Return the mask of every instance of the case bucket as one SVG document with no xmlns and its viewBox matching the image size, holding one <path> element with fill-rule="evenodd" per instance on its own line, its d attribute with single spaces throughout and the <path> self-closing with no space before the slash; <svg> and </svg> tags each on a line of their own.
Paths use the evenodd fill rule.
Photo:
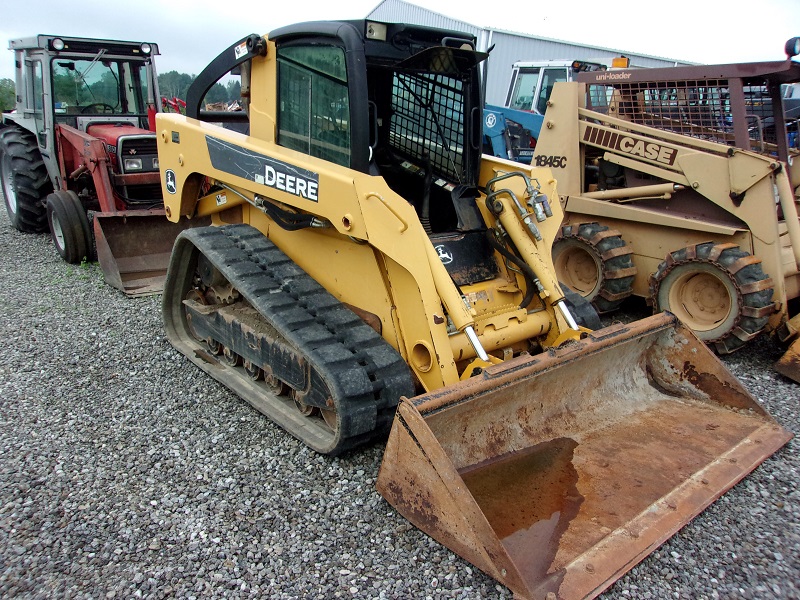
<svg viewBox="0 0 800 600">
<path fill-rule="evenodd" d="M 777 424 L 702 342 L 667 312 L 634 323 L 602 329 L 582 340 L 539 355 L 514 358 L 457 385 L 400 402 L 378 477 L 378 490 L 401 514 L 422 530 L 512 590 L 518 597 L 544 600 L 594 598 L 793 437 Z"/>
<path fill-rule="evenodd" d="M 118 213 L 95 213 L 93 222 L 95 237 L 97 257 L 107 283 L 133 297 L 160 293 L 163 289 L 170 257 L 175 240 L 180 232 L 187 228 L 210 225 L 210 219 L 181 220 L 178 224 L 168 221 L 163 210 L 132 210 Z"/>
</svg>

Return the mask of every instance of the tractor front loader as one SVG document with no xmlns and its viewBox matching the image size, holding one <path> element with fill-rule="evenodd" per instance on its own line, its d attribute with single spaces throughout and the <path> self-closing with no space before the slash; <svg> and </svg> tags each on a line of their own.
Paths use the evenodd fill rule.
<svg viewBox="0 0 800 600">
<path fill-rule="evenodd" d="M 158 46 L 150 43 L 40 35 L 10 41 L 10 47 L 15 53 L 17 102 L 15 112 L 3 114 L 0 129 L 0 180 L 11 224 L 19 231 L 37 233 L 49 230 L 57 252 L 68 264 L 97 259 L 108 283 L 132 296 L 161 292 L 172 247 L 179 230 L 195 223 L 173 224 L 164 218 L 154 127 L 154 115 L 161 109 L 153 57 L 158 54 Z"/>
<path fill-rule="evenodd" d="M 482 156 L 479 54 L 473 37 L 458 32 L 369 21 L 305 23 L 245 38 L 222 53 L 198 77 L 187 97 L 187 115 L 159 114 L 156 119 L 166 215 L 173 221 L 211 217 L 214 225 L 186 230 L 176 240 L 163 293 L 163 313 L 167 339 L 193 362 L 317 452 L 334 455 L 390 434 L 377 484 L 379 492 L 410 521 L 526 599 L 594 597 L 790 439 L 702 343 L 667 312 L 633 324 L 601 329 L 595 310 L 577 294 L 565 294 L 556 278 L 550 250 L 563 216 L 552 171 Z M 241 75 L 243 111 L 206 114 L 199 102 L 215 81 L 233 70 Z M 233 128 L 210 123 L 238 120 Z"/>
</svg>

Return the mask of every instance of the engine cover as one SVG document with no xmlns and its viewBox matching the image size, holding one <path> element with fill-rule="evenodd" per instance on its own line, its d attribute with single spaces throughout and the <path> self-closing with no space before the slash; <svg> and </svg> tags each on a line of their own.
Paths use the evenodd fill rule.
<svg viewBox="0 0 800 600">
<path fill-rule="evenodd" d="M 155 133 L 126 123 L 97 123 L 89 126 L 86 131 L 90 135 L 104 142 L 110 158 L 110 163 L 113 171 L 119 173 L 145 173 L 158 171 L 158 162 Z"/>
</svg>

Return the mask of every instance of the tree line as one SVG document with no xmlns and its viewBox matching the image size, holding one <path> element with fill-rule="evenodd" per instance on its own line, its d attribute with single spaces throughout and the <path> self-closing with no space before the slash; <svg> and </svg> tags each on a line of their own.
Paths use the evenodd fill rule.
<svg viewBox="0 0 800 600">
<path fill-rule="evenodd" d="M 178 98 L 185 101 L 188 89 L 197 76 L 177 72 L 173 70 L 158 75 L 158 82 L 161 95 L 167 98 Z M 224 85 L 218 82 L 214 84 L 205 97 L 205 103 L 231 102 L 240 100 L 241 84 L 238 79 L 231 79 Z"/>
<path fill-rule="evenodd" d="M 185 101 L 187 90 L 197 76 L 177 72 L 173 70 L 158 75 L 158 83 L 161 96 L 171 99 L 175 97 Z M 231 102 L 239 100 L 241 91 L 241 85 L 238 79 L 231 79 L 224 85 L 218 82 L 214 84 L 205 97 L 205 102 L 209 103 L 226 102 Z M 0 110 L 5 111 L 13 110 L 15 106 L 15 85 L 13 79 L 3 77 L 0 81 Z"/>
<path fill-rule="evenodd" d="M 2 78 L 0 81 L 0 111 L 5 111 L 12 110 L 15 106 L 15 85 L 13 80 L 9 78 Z"/>
</svg>

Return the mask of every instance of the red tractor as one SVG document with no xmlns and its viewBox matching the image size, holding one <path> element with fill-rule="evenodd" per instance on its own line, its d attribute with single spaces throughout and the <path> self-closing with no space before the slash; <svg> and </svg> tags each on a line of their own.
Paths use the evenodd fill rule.
<svg viewBox="0 0 800 600">
<path fill-rule="evenodd" d="M 160 292 L 173 241 L 184 225 L 170 224 L 164 215 L 154 124 L 161 105 L 153 57 L 158 54 L 157 44 L 149 43 L 39 35 L 10 41 L 10 48 L 15 52 L 17 102 L 15 111 L 3 114 L 0 132 L 0 179 L 10 222 L 22 232 L 43 232 L 49 228 L 55 247 L 64 260 L 72 264 L 98 259 L 107 282 L 131 296 Z"/>
</svg>

